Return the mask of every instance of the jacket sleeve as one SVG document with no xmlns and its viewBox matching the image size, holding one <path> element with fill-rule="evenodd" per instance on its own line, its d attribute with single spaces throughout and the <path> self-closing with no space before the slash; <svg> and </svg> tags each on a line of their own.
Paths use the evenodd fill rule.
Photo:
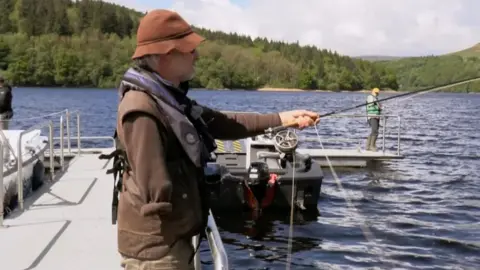
<svg viewBox="0 0 480 270">
<path fill-rule="evenodd" d="M 138 112 L 133 112 L 124 116 L 122 124 L 123 128 L 124 145 L 132 171 L 132 178 L 137 189 L 131 192 L 138 196 L 143 204 L 141 207 L 141 214 L 145 216 L 157 214 L 165 214 L 171 212 L 172 206 L 170 202 L 172 189 L 171 181 L 166 164 L 166 155 L 165 146 L 166 142 L 161 139 L 166 137 L 160 135 L 164 132 L 166 132 L 165 127 L 152 116 L 146 113 Z"/>
<path fill-rule="evenodd" d="M 263 114 L 253 113 L 226 113 L 211 109 L 207 107 L 203 106 L 203 112 L 202 117 L 208 127 L 208 130 L 215 139 L 228 140 L 236 140 L 263 134 L 265 129 L 278 126 L 282 124 L 278 113 Z"/>
</svg>

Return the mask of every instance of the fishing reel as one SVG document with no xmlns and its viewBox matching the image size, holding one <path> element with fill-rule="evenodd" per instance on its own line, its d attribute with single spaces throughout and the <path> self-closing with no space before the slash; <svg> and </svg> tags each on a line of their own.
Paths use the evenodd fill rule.
<svg viewBox="0 0 480 270">
<path fill-rule="evenodd" d="M 273 142 L 276 150 L 281 153 L 289 154 L 293 153 L 297 149 L 299 141 L 299 139 L 297 135 L 294 130 L 289 129 L 285 129 L 277 132 L 273 135 Z"/>
<path fill-rule="evenodd" d="M 307 154 L 302 154 L 295 152 L 299 144 L 299 140 L 298 136 L 294 130 L 287 127 L 277 127 L 275 128 L 271 128 L 266 130 L 266 135 L 273 143 L 276 153 L 268 152 L 258 152 L 256 157 L 263 159 L 272 158 L 279 159 L 280 165 L 283 169 L 287 167 L 287 163 L 292 165 L 299 172 L 303 171 L 304 172 L 310 170 L 312 163 L 311 157 Z"/>
</svg>

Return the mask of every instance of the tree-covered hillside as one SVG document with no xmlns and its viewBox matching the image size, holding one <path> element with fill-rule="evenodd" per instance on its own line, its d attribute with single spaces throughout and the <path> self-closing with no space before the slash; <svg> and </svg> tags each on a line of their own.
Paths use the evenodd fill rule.
<svg viewBox="0 0 480 270">
<path fill-rule="evenodd" d="M 446 84 L 471 78 L 480 77 L 480 43 L 470 48 L 456 52 L 444 55 L 436 56 L 414 57 L 404 58 L 397 60 L 374 62 L 379 67 L 388 69 L 396 74 L 400 90 L 412 90 Z M 480 92 L 480 82 L 476 81 L 444 90 L 445 91 L 474 92 Z"/>
<path fill-rule="evenodd" d="M 129 65 L 135 44 L 135 33 L 141 13 L 112 4 L 99 1 L 85 0 L 74 2 L 67 0 L 0 0 L 0 9 L 2 13 L 0 20 L 0 71 L 16 86 L 75 86 L 116 87 L 123 73 Z M 397 76 L 382 67 L 366 61 L 339 55 L 332 51 L 258 38 L 253 40 L 249 37 L 204 29 L 196 29 L 209 40 L 200 47 L 201 58 L 198 62 L 197 76 L 192 84 L 197 87 L 212 88 L 251 89 L 262 87 L 343 90 L 357 90 L 375 87 L 397 89 Z"/>
</svg>

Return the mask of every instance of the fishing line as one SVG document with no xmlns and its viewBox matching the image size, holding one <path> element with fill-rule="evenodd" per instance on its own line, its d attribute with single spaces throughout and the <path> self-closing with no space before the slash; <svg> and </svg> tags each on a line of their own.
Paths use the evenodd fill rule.
<svg viewBox="0 0 480 270">
<path fill-rule="evenodd" d="M 351 201 L 342 184 L 338 176 L 335 171 L 331 162 L 328 156 L 326 154 L 325 157 L 333 177 L 342 193 L 346 201 L 349 208 L 355 210 L 355 211 L 359 217 L 364 219 L 364 223 L 366 223 L 365 219 L 361 216 Z M 370 242 L 374 241 L 374 236 L 370 229 L 369 230 L 368 226 L 363 225 L 365 226 L 361 226 L 362 231 L 366 239 Z M 317 125 L 315 125 L 315 130 L 318 140 L 319 143 L 323 151 L 325 151 Z"/>
<path fill-rule="evenodd" d="M 290 268 L 292 257 L 293 236 L 293 224 L 294 208 L 293 203 L 295 199 L 296 190 L 295 183 L 295 162 L 296 164 L 295 154 L 293 154 L 292 161 L 293 166 L 292 175 L 292 186 L 291 201 L 290 218 L 289 229 L 289 233 L 287 253 L 287 265 L 286 269 L 289 270 Z"/>
</svg>

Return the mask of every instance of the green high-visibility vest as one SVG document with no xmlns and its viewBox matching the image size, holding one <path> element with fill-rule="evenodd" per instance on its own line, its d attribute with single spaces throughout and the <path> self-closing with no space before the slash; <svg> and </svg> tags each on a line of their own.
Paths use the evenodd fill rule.
<svg viewBox="0 0 480 270">
<path fill-rule="evenodd" d="M 378 100 L 375 96 L 371 95 L 369 95 L 369 97 L 371 96 L 375 102 L 367 105 L 367 114 L 370 115 L 380 115 L 381 110 L 378 104 Z M 367 103 L 368 103 L 373 101 L 368 101 L 369 99 L 367 98 Z"/>
</svg>

